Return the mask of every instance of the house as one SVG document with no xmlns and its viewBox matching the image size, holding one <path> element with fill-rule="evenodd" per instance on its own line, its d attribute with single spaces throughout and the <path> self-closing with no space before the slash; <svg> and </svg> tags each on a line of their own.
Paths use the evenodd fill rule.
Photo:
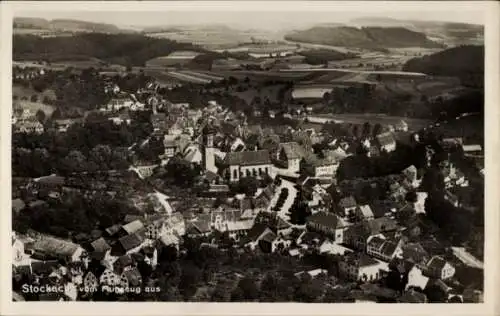
<svg viewBox="0 0 500 316">
<path fill-rule="evenodd" d="M 163 140 L 164 150 L 164 156 L 168 158 L 172 158 L 175 155 L 177 147 L 177 140 L 176 142 L 177 135 L 172 135 L 166 134 L 168 135 L 165 135 Z"/>
<path fill-rule="evenodd" d="M 129 235 L 134 233 L 144 228 L 144 225 L 141 220 L 137 219 L 122 226 L 122 230 L 124 233 L 124 235 Z"/>
<path fill-rule="evenodd" d="M 448 262 L 440 256 L 433 256 L 427 264 L 425 273 L 431 277 L 432 277 L 444 280 L 448 279 L 454 276 L 455 272 L 455 268 Z"/>
<path fill-rule="evenodd" d="M 329 157 L 319 158 L 313 153 L 308 153 L 301 161 L 301 171 L 308 175 L 315 177 L 334 177 L 339 166 L 339 162 L 336 160 Z"/>
<path fill-rule="evenodd" d="M 300 163 L 302 159 L 306 156 L 306 151 L 301 145 L 296 142 L 288 142 L 279 144 L 279 148 L 277 154 L 277 160 L 283 162 L 290 171 L 294 172 L 298 172 L 300 169 Z"/>
<path fill-rule="evenodd" d="M 34 241 L 33 239 L 27 236 L 22 235 L 14 233 L 12 240 L 12 250 L 13 258 L 12 263 L 15 267 L 19 266 L 28 265 L 30 264 L 30 256 L 26 252 L 26 244 L 30 243 Z"/>
<path fill-rule="evenodd" d="M 42 134 L 44 131 L 44 127 L 40 122 L 36 121 L 18 121 L 14 126 L 14 131 L 18 133 L 35 134 Z"/>
<path fill-rule="evenodd" d="M 323 253 L 327 254 L 336 255 L 340 255 L 342 256 L 353 252 L 351 249 L 347 248 L 329 240 L 325 240 L 321 245 L 319 249 L 319 251 L 322 255 Z"/>
<path fill-rule="evenodd" d="M 210 217 L 204 216 L 198 216 L 195 220 L 187 222 L 186 225 L 186 235 L 191 237 L 198 236 L 205 236 L 209 235 L 212 231 L 212 229 L 210 223 Z"/>
<path fill-rule="evenodd" d="M 111 249 L 111 247 L 106 241 L 103 237 L 100 238 L 92 242 L 91 243 L 92 252 L 91 257 L 97 259 L 97 260 L 101 260 L 109 256 Z"/>
<path fill-rule="evenodd" d="M 482 152 L 482 146 L 478 144 L 462 144 L 462 149 L 464 153 L 466 156 L 470 155 L 474 156 L 475 155 L 480 155 Z"/>
<path fill-rule="evenodd" d="M 355 212 L 357 206 L 357 202 L 353 196 L 348 196 L 341 199 L 338 204 L 338 208 L 340 212 L 340 216 L 345 217 L 352 213 L 350 212 Z"/>
<path fill-rule="evenodd" d="M 414 265 L 410 270 L 408 273 L 408 281 L 406 285 L 405 290 L 407 290 L 411 288 L 412 287 L 423 289 L 425 289 L 429 281 L 429 278 L 424 275 L 422 270 L 416 265 Z"/>
<path fill-rule="evenodd" d="M 120 113 L 119 115 L 110 117 L 107 119 L 110 121 L 115 125 L 119 125 L 123 124 L 130 125 L 132 120 L 131 119 L 128 113 Z"/>
<path fill-rule="evenodd" d="M 407 132 L 408 130 L 408 124 L 403 120 L 402 120 L 398 122 L 394 127 L 396 131 L 400 131 Z"/>
<path fill-rule="evenodd" d="M 248 233 L 246 239 L 247 241 L 246 246 L 253 250 L 258 246 L 262 251 L 268 253 L 276 251 L 276 242 L 278 237 L 276 233 L 265 224 L 255 224 L 252 228 Z"/>
<path fill-rule="evenodd" d="M 118 111 L 124 108 L 130 108 L 134 102 L 130 97 L 126 96 L 122 96 L 118 97 L 115 97 L 111 99 L 108 103 L 106 107 L 108 111 Z"/>
<path fill-rule="evenodd" d="M 403 170 L 402 173 L 407 181 L 410 183 L 413 188 L 418 187 L 419 183 L 418 178 L 418 173 L 417 168 L 413 165 L 411 165 Z"/>
<path fill-rule="evenodd" d="M 124 289 L 136 288 L 141 286 L 142 284 L 142 277 L 139 271 L 136 267 L 132 267 L 134 268 L 129 268 L 124 270 L 121 275 L 120 282 L 120 286 Z"/>
<path fill-rule="evenodd" d="M 344 238 L 343 233 L 345 229 L 346 225 L 343 220 L 334 214 L 329 214 L 320 212 L 310 216 L 306 219 L 306 224 L 307 228 L 313 231 L 322 233 L 333 239 L 337 243 L 343 243 Z"/>
<path fill-rule="evenodd" d="M 365 254 L 361 253 L 353 253 L 345 255 L 339 263 L 339 274 L 344 277 L 350 280 L 356 281 L 367 282 L 378 280 L 383 277 L 383 275 L 389 271 L 389 268 L 387 263 L 379 261 L 370 257 Z"/>
<path fill-rule="evenodd" d="M 374 214 L 370 206 L 368 205 L 362 205 L 357 207 L 356 208 L 355 213 L 357 218 L 361 219 L 362 220 L 370 220 L 374 219 Z"/>
<path fill-rule="evenodd" d="M 253 151 L 231 152 L 226 154 L 223 164 L 226 168 L 226 173 L 231 182 L 239 181 L 240 178 L 252 176 L 256 177 L 264 174 L 271 175 L 272 173 L 272 166 L 269 153 L 267 150 L 256 150 L 258 151 Z"/>
<path fill-rule="evenodd" d="M 135 253 L 141 250 L 141 248 L 145 245 L 144 240 L 138 233 L 134 233 L 121 237 L 118 241 L 118 252 L 124 254 L 130 254 Z"/>
<path fill-rule="evenodd" d="M 100 276 L 99 279 L 99 284 L 104 287 L 115 287 L 120 285 L 121 283 L 121 275 L 117 273 L 116 273 L 114 269 L 106 268 Z"/>
<path fill-rule="evenodd" d="M 80 246 L 74 243 L 54 237 L 44 235 L 39 238 L 32 243 L 27 244 L 26 247 L 33 254 L 37 253 L 41 255 L 64 260 L 68 262 L 80 261 L 84 253 L 84 249 Z"/>
<path fill-rule="evenodd" d="M 169 247 L 167 246 L 172 246 L 179 250 L 180 240 L 180 238 L 174 233 L 165 233 L 160 236 L 159 240 L 161 243 L 163 245 Z"/>
<path fill-rule="evenodd" d="M 371 256 L 379 259 L 386 262 L 390 262 L 392 259 L 401 257 L 402 253 L 401 244 L 388 240 L 383 239 L 377 236 L 372 236 L 367 241 L 367 245 L 366 250 L 367 254 Z"/>
<path fill-rule="evenodd" d="M 376 136 L 376 141 L 381 151 L 382 150 L 383 150 L 387 152 L 391 152 L 395 150 L 396 148 L 396 142 L 391 132 L 386 132 Z"/>
</svg>

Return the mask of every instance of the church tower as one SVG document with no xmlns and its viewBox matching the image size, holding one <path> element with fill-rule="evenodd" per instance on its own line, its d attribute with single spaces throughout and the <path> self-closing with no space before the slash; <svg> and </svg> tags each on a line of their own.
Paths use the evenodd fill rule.
<svg viewBox="0 0 500 316">
<path fill-rule="evenodd" d="M 204 169 L 216 173 L 217 169 L 215 165 L 214 144 L 214 140 L 215 130 L 212 126 L 206 125 L 202 132 L 203 146 L 202 160 Z"/>
</svg>

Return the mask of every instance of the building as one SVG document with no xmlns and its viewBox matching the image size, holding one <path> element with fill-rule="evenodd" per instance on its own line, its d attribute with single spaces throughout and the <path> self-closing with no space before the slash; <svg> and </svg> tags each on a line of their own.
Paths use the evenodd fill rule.
<svg viewBox="0 0 500 316">
<path fill-rule="evenodd" d="M 306 151 L 301 145 L 296 142 L 288 142 L 286 143 L 282 143 L 279 145 L 279 149 L 277 153 L 277 160 L 282 162 L 285 164 L 289 171 L 296 172 L 300 171 L 300 163 L 302 159 L 306 156 Z"/>
<path fill-rule="evenodd" d="M 329 214 L 320 212 L 315 214 L 308 217 L 306 221 L 306 225 L 309 230 L 322 233 L 333 239 L 337 243 L 343 243 L 344 239 L 344 232 L 346 225 L 341 218 L 334 214 Z"/>
<path fill-rule="evenodd" d="M 309 153 L 301 160 L 301 171 L 310 176 L 317 177 L 334 177 L 339 166 L 338 161 L 329 157 L 322 158 L 318 158 L 315 154 Z"/>
<path fill-rule="evenodd" d="M 398 131 L 402 131 L 407 132 L 408 130 L 408 124 L 403 120 L 399 121 L 395 126 L 395 130 Z"/>
<path fill-rule="evenodd" d="M 370 206 L 368 205 L 363 205 L 356 207 L 355 213 L 356 211 L 356 217 L 361 220 L 370 220 L 374 219 L 374 214 Z"/>
<path fill-rule="evenodd" d="M 396 148 L 396 142 L 391 132 L 386 132 L 376 136 L 376 141 L 381 151 L 382 150 L 383 150 L 387 152 L 391 152 L 395 150 Z"/>
<path fill-rule="evenodd" d="M 357 206 L 357 202 L 353 196 L 348 196 L 341 199 L 338 204 L 338 208 L 342 217 L 347 216 L 356 210 Z"/>
<path fill-rule="evenodd" d="M 118 111 L 125 108 L 130 108 L 133 104 L 134 102 L 130 97 L 126 96 L 122 96 L 120 97 L 116 97 L 111 99 L 108 103 L 106 107 L 108 111 Z"/>
<path fill-rule="evenodd" d="M 231 182 L 239 181 L 240 178 L 253 176 L 257 177 L 265 174 L 270 175 L 272 174 L 272 166 L 268 150 L 260 150 L 256 151 L 247 151 L 226 153 L 223 165 L 227 168 L 226 173 Z"/>
<path fill-rule="evenodd" d="M 217 132 L 213 126 L 208 125 L 203 128 L 202 133 L 202 167 L 206 170 L 217 174 L 217 168 L 215 164 L 215 154 L 214 141 L 214 137 Z"/>
<path fill-rule="evenodd" d="M 389 271 L 388 264 L 377 260 L 370 257 L 365 254 L 361 253 L 354 253 L 345 255 L 339 263 L 339 271 L 340 275 L 350 280 L 357 281 L 366 282 L 378 280 L 383 277 L 383 275 Z"/>
<path fill-rule="evenodd" d="M 374 236 L 368 239 L 367 244 L 366 250 L 367 254 L 371 256 L 379 259 L 386 262 L 389 262 L 396 257 L 399 258 L 402 256 L 402 250 L 400 244 L 395 242 L 383 239 L 377 236 Z"/>
<path fill-rule="evenodd" d="M 454 276 L 455 272 L 455 268 L 448 262 L 440 256 L 434 256 L 428 261 L 426 268 L 426 274 L 432 277 L 444 280 L 448 279 Z"/>
<path fill-rule="evenodd" d="M 172 158 L 175 155 L 177 147 L 176 137 L 178 136 L 174 135 L 165 135 L 164 138 L 163 142 L 164 148 L 164 156 L 168 158 Z"/>
<path fill-rule="evenodd" d="M 18 133 L 35 134 L 42 134 L 44 131 L 44 127 L 40 122 L 36 121 L 18 121 L 14 126 L 14 131 Z"/>
<path fill-rule="evenodd" d="M 118 249 L 119 253 L 124 254 L 130 254 L 139 252 L 141 249 L 145 244 L 144 240 L 138 233 L 135 233 L 121 237 L 118 241 Z"/>
<path fill-rule="evenodd" d="M 50 236 L 42 236 L 33 242 L 26 245 L 26 249 L 29 250 L 32 255 L 38 254 L 45 257 L 60 259 L 70 262 L 81 261 L 83 256 L 85 252 L 82 247 L 74 243 L 54 237 Z"/>
</svg>

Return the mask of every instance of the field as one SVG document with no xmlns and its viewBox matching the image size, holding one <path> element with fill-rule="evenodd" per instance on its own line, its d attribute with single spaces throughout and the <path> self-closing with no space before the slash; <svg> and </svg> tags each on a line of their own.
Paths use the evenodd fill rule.
<svg viewBox="0 0 500 316">
<path fill-rule="evenodd" d="M 431 120 L 419 119 L 395 116 L 389 116 L 381 114 L 374 114 L 366 113 L 364 114 L 323 114 L 313 115 L 309 117 L 311 122 L 312 121 L 319 123 L 324 123 L 329 120 L 346 123 L 358 124 L 362 124 L 368 121 L 373 125 L 378 123 L 384 126 L 390 125 L 394 125 L 398 123 L 403 120 L 407 123 L 410 130 L 419 130 L 430 125 Z"/>
</svg>

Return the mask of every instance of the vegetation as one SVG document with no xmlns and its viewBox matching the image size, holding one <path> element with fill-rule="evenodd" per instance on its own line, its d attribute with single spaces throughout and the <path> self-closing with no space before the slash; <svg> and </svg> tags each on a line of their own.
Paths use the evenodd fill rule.
<svg viewBox="0 0 500 316">
<path fill-rule="evenodd" d="M 179 50 L 191 50 L 204 52 L 204 50 L 188 43 L 180 43 L 164 38 L 160 39 L 149 37 L 139 34 L 114 34 L 92 33 L 85 33 L 67 37 L 49 37 L 43 38 L 31 35 L 14 35 L 13 40 L 13 60 L 45 60 L 49 61 L 62 60 L 72 60 L 73 56 L 79 56 L 91 58 L 97 58 L 109 63 L 118 64 L 126 66 L 144 66 L 146 61 L 156 57 L 168 55 L 173 52 Z"/>
<path fill-rule="evenodd" d="M 441 47 L 441 45 L 428 39 L 423 33 L 416 32 L 400 27 L 381 28 L 379 27 L 364 27 L 360 29 L 353 27 L 338 26 L 340 27 L 315 27 L 305 30 L 285 35 L 285 39 L 290 41 L 346 47 L 372 48 L 401 47 Z"/>
<path fill-rule="evenodd" d="M 315 49 L 313 50 L 303 51 L 299 54 L 306 57 L 305 58 L 304 62 L 310 64 L 316 65 L 321 64 L 326 64 L 330 61 L 349 59 L 359 57 L 355 54 L 351 53 L 344 53 L 339 51 L 326 49 Z"/>
<path fill-rule="evenodd" d="M 462 85 L 481 88 L 484 84 L 484 46 L 466 45 L 444 50 L 431 55 L 409 60 L 403 67 L 403 71 L 419 72 L 439 76 L 455 76 L 461 78 Z"/>
</svg>

